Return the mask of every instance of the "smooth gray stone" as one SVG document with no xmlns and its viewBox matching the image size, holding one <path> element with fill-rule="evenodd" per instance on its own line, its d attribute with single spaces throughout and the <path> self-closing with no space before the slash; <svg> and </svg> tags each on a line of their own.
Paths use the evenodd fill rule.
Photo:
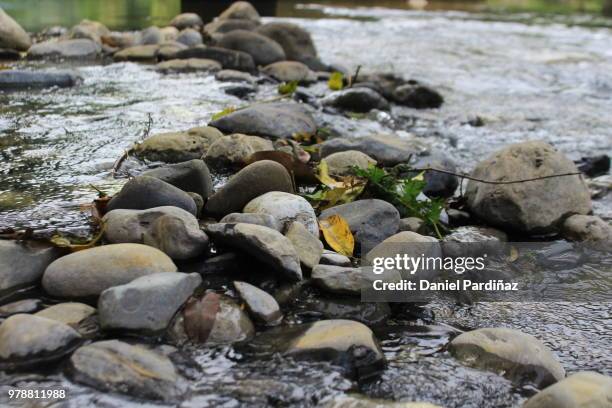
<svg viewBox="0 0 612 408">
<path fill-rule="evenodd" d="M 81 78 L 74 74 L 69 72 L 48 72 L 32 71 L 10 70 L 0 71 L 0 90 L 11 90 L 34 89 L 41 88 L 58 87 L 62 88 L 75 86 L 81 82 Z"/>
<path fill-rule="evenodd" d="M 268 293 L 246 282 L 234 281 L 234 285 L 240 296 L 246 303 L 249 313 L 255 320 L 267 325 L 274 325 L 279 324 L 282 318 L 282 314 L 279 306 L 276 300 Z"/>
</svg>

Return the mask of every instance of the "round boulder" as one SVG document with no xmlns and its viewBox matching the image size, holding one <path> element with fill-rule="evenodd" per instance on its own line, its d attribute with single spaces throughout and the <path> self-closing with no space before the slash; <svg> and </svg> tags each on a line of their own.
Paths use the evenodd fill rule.
<svg viewBox="0 0 612 408">
<path fill-rule="evenodd" d="M 244 165 L 249 157 L 254 153 L 260 151 L 269 151 L 274 150 L 272 142 L 257 136 L 252 136 L 241 134 L 232 134 L 217 139 L 210 147 L 202 159 L 209 165 L 213 167 L 227 167 L 240 166 Z"/>
<path fill-rule="evenodd" d="M 269 38 L 251 31 L 241 30 L 234 30 L 223 35 L 216 45 L 220 47 L 237 51 L 241 51 L 251 55 L 256 65 L 268 65 L 280 61 L 285 60 L 286 57 L 282 48 L 279 44 Z"/>
<path fill-rule="evenodd" d="M 366 154 L 355 150 L 349 150 L 341 152 L 333 153 L 323 159 L 328 164 L 329 174 L 336 176 L 346 176 L 351 175 L 351 168 L 355 166 L 362 169 L 366 169 L 371 165 L 376 165 L 377 161 L 370 157 Z"/>
<path fill-rule="evenodd" d="M 192 128 L 184 132 L 173 132 L 156 134 L 133 146 L 134 154 L 139 157 L 154 161 L 162 161 L 172 163 L 177 163 L 195 159 L 200 159 L 206 152 L 212 143 L 223 135 L 220 131 L 213 127 L 206 127 Z"/>
<path fill-rule="evenodd" d="M 603 375 L 595 372 L 578 372 L 544 389 L 528 400 L 523 406 L 523 408 L 610 408 L 612 405 L 612 377 Z"/>
<path fill-rule="evenodd" d="M 319 230 L 316 215 L 310 203 L 302 197 L 294 194 L 278 191 L 272 191 L 255 198 L 245 205 L 243 212 L 248 213 L 270 214 L 276 218 L 286 228 L 294 221 L 302 224 L 313 235 L 319 237 Z"/>
</svg>

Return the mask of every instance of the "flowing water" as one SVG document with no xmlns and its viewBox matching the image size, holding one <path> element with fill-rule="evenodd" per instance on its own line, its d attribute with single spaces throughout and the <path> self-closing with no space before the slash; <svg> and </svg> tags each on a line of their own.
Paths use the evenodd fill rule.
<svg viewBox="0 0 612 408">
<path fill-rule="evenodd" d="M 396 107 L 391 113 L 352 119 L 326 115 L 317 117 L 325 126 L 356 137 L 373 132 L 392 132 L 402 136 L 414 135 L 453 156 L 462 170 L 470 170 L 479 159 L 505 144 L 528 139 L 544 139 L 574 159 L 612 152 L 612 30 L 535 19 L 527 13 L 498 21 L 497 15 L 456 12 L 426 12 L 372 8 L 348 8 L 302 4 L 299 10 L 326 16 L 322 19 L 288 18 L 310 30 L 323 61 L 342 65 L 352 72 L 360 65 L 363 71 L 389 71 L 432 84 L 447 100 L 439 111 L 419 111 Z M 463 367 L 448 355 L 442 347 L 461 329 L 492 326 L 514 327 L 541 338 L 557 355 L 568 372 L 590 369 L 612 375 L 612 320 L 610 303 L 593 304 L 495 303 L 460 307 L 443 303 L 432 303 L 417 313 L 417 320 L 403 317 L 375 329 L 390 365 L 377 381 L 358 385 L 340 376 L 336 369 L 324 363 L 298 363 L 275 356 L 260 359 L 230 347 L 189 351 L 199 368 L 188 373 L 193 377 L 191 391 L 181 407 L 223 406 L 312 405 L 325 396 L 354 390 L 379 398 L 430 401 L 446 407 L 516 407 L 532 391 L 516 387 L 498 375 Z M 146 134 L 204 125 L 216 111 L 245 103 L 225 94 L 213 77 L 193 75 L 159 75 L 148 65 L 120 64 L 69 67 L 82 75 L 84 82 L 78 88 L 0 94 L 0 227 L 31 227 L 37 229 L 75 231 L 86 229 L 87 215 L 79 206 L 94 199 L 93 185 L 113 193 L 126 180 L 110 178 L 110 168 L 123 151 Z M 59 369 L 48 373 L 0 377 L 0 384 L 67 386 L 71 399 L 63 407 L 103 406 L 113 407 L 140 406 L 140 402 L 70 384 Z M 596 205 L 597 214 L 612 219 L 612 203 L 605 201 Z M 257 98 L 274 94 L 273 87 L 263 87 Z M 304 319 L 303 304 L 296 306 L 295 319 Z M 42 64 L 10 63 L 39 70 Z M 137 173 L 139 165 L 129 162 L 127 167 Z M 471 126 L 478 117 L 485 126 Z"/>
</svg>

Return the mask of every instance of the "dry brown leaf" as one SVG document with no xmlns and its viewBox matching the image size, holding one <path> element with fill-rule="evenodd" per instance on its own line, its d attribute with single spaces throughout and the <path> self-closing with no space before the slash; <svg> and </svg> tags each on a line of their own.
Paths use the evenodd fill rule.
<svg viewBox="0 0 612 408">
<path fill-rule="evenodd" d="M 355 243 L 354 237 L 346 220 L 341 216 L 336 214 L 320 221 L 319 224 L 325 239 L 329 246 L 338 253 L 349 257 L 353 255 Z"/>
</svg>

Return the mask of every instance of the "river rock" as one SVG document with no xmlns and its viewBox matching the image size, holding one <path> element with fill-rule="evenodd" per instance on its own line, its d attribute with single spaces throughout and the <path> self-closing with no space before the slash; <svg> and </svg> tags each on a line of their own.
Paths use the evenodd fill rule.
<svg viewBox="0 0 612 408">
<path fill-rule="evenodd" d="M 35 314 L 38 316 L 60 322 L 78 330 L 80 324 L 87 319 L 95 315 L 97 311 L 95 308 L 86 304 L 75 302 L 67 302 L 54 305 L 44 309 Z"/>
<path fill-rule="evenodd" d="M 356 245 L 361 245 L 363 254 L 384 240 L 397 232 L 400 218 L 399 213 L 395 207 L 386 201 L 375 199 L 367 199 L 341 205 L 325 210 L 319 215 L 319 220 L 323 220 L 333 215 L 339 215 L 346 220 L 355 238 Z"/>
<path fill-rule="evenodd" d="M 465 196 L 470 210 L 476 215 L 493 226 L 533 234 L 556 232 L 565 217 L 572 214 L 587 214 L 592 210 L 589 189 L 580 175 L 551 178 L 528 182 L 502 185 L 481 183 L 470 180 L 467 185 Z M 520 180 L 565 173 L 578 172 L 574 163 L 547 143 L 536 141 L 528 141 L 507 146 L 480 163 L 472 173 L 472 177 L 494 181 Z"/>
<path fill-rule="evenodd" d="M 4 48 L 0 48 L 0 60 L 6 61 L 15 60 L 20 60 L 21 58 L 21 54 L 19 51 L 11 49 Z"/>
<path fill-rule="evenodd" d="M 206 152 L 212 143 L 223 135 L 220 131 L 213 127 L 196 127 L 183 132 L 173 132 L 157 134 L 146 139 L 142 142 L 133 146 L 133 151 L 138 157 L 156 161 L 163 161 L 173 163 L 183 162 L 194 159 L 200 159 Z"/>
<path fill-rule="evenodd" d="M 109 243 L 138 243 L 148 245 L 158 249 L 165 253 L 170 257 L 177 260 L 194 258 L 205 253 L 209 242 L 208 238 L 204 232 L 200 230 L 198 220 L 190 213 L 177 207 L 167 206 L 141 210 L 119 209 L 108 212 L 102 219 L 105 224 L 104 237 Z"/>
<path fill-rule="evenodd" d="M 344 266 L 344 267 L 352 265 L 351 261 L 347 256 L 339 254 L 333 251 L 329 250 L 324 250 L 322 254 L 319 262 L 321 265 L 325 265 Z"/>
<path fill-rule="evenodd" d="M 241 99 L 248 99 L 252 95 L 256 93 L 258 89 L 257 86 L 243 83 L 242 84 L 228 85 L 223 87 L 222 89 L 226 94 L 234 96 Z"/>
<path fill-rule="evenodd" d="M 268 214 L 248 213 L 232 213 L 223 217 L 220 221 L 220 223 L 243 223 L 259 225 L 264 226 L 281 232 L 283 231 L 283 227 L 279 222 L 274 216 Z"/>
<path fill-rule="evenodd" d="M 106 340 L 97 342 L 81 347 L 74 352 L 70 359 L 72 377 L 75 381 L 103 391 L 124 393 L 133 397 L 169 401 L 179 398 L 187 390 L 184 382 L 169 358 L 159 353 L 150 350 L 140 345 L 132 345 L 116 340 Z"/>
<path fill-rule="evenodd" d="M 219 81 L 228 82 L 244 82 L 252 85 L 257 82 L 257 78 L 253 76 L 246 72 L 237 71 L 235 70 L 225 69 L 220 71 L 215 74 L 215 79 Z"/>
<path fill-rule="evenodd" d="M 188 28 L 181 31 L 176 39 L 177 42 L 182 43 L 188 46 L 188 47 L 192 47 L 197 45 L 201 45 L 203 42 L 202 35 L 197 31 L 191 28 Z"/>
<path fill-rule="evenodd" d="M 163 39 L 164 42 L 171 42 L 176 40 L 179 34 L 179 30 L 176 27 L 172 26 L 161 27 L 160 29 Z"/>
<path fill-rule="evenodd" d="M 111 34 L 110 30 L 103 24 L 99 22 L 85 19 L 71 29 L 68 35 L 70 39 L 88 39 L 93 41 L 101 45 L 102 43 L 102 37 L 107 36 Z"/>
<path fill-rule="evenodd" d="M 358 167 L 362 169 L 366 169 L 371 165 L 375 165 L 378 163 L 366 154 L 355 150 L 349 150 L 340 152 L 333 153 L 324 158 L 328 166 L 329 174 L 335 176 L 348 176 L 352 174 L 351 169 L 354 166 Z"/>
<path fill-rule="evenodd" d="M 177 311 L 193 293 L 196 288 L 202 283 L 202 277 L 196 273 L 189 274 L 179 273 L 157 273 L 138 278 L 124 285 L 111 287 L 102 292 L 98 301 L 98 308 L 101 327 L 105 329 L 116 329 L 142 331 L 148 333 L 158 332 L 166 328 Z"/>
<path fill-rule="evenodd" d="M 81 340 L 81 336 L 72 328 L 62 323 L 41 317 L 28 314 L 16 314 L 5 320 L 0 326 L 0 370 L 10 370 L 34 367 L 39 367 L 43 364 L 61 359 L 77 347 Z"/>
<path fill-rule="evenodd" d="M 343 295 L 360 296 L 365 283 L 365 275 L 360 268 L 326 265 L 316 265 L 312 271 L 311 278 L 314 285 L 327 292 Z"/>
<path fill-rule="evenodd" d="M 277 138 L 290 138 L 296 134 L 314 134 L 317 128 L 313 118 L 298 105 L 289 103 L 271 103 L 267 104 L 261 104 L 238 110 L 211 122 L 209 125 L 218 129 L 226 134 L 239 133 Z"/>
<path fill-rule="evenodd" d="M 398 232 L 410 231 L 417 233 L 422 233 L 426 228 L 426 224 L 421 218 L 415 217 L 400 218 Z"/>
<path fill-rule="evenodd" d="M 274 149 L 272 142 L 257 136 L 252 136 L 241 134 L 233 134 L 218 138 L 210 147 L 202 159 L 209 165 L 213 167 L 236 167 L 244 165 L 249 157 L 254 153 L 260 151 L 273 151 Z"/>
<path fill-rule="evenodd" d="M 548 386 L 564 378 L 566 373 L 553 354 L 544 344 L 534 337 L 516 330 L 503 328 L 484 328 L 461 334 L 449 343 L 449 350 L 453 356 L 469 366 L 496 372 L 517 383 L 527 382 L 535 384 L 539 388 Z"/>
<path fill-rule="evenodd" d="M 612 242 L 612 226 L 607 222 L 596 216 L 582 215 L 572 215 L 565 220 L 563 226 L 563 235 L 568 239 L 575 241 Z"/>
<path fill-rule="evenodd" d="M 339 320 L 324 320 L 309 324 L 296 326 L 289 330 L 288 340 L 278 336 L 277 339 L 282 340 L 282 347 L 285 348 L 284 354 L 300 359 L 329 361 L 341 365 L 351 377 L 362 378 L 382 369 L 385 364 L 384 356 L 373 333 L 367 326 L 354 321 L 338 319 Z"/>
<path fill-rule="evenodd" d="M 175 59 L 175 57 L 179 51 L 188 49 L 188 47 L 181 43 L 172 40 L 170 41 L 166 41 L 160 44 L 156 55 L 158 61 L 162 61 Z"/>
<path fill-rule="evenodd" d="M 160 272 L 176 272 L 177 268 L 169 257 L 162 252 L 149 246 L 137 244 L 112 244 L 93 248 L 76 252 L 58 259 L 48 266 L 43 276 L 42 285 L 46 292 L 53 296 L 64 298 L 76 298 L 95 297 L 107 288 L 127 283 L 139 277 Z"/>
<path fill-rule="evenodd" d="M 414 139 L 402 138 L 390 135 L 375 135 L 371 136 L 350 139 L 338 138 L 328 140 L 321 144 L 320 151 L 321 157 L 327 157 L 333 153 L 351 150 L 356 150 L 365 154 L 378 161 L 379 164 L 386 166 L 392 166 L 403 163 L 407 163 L 411 157 L 424 153 L 428 149 L 419 141 Z"/>
<path fill-rule="evenodd" d="M 444 100 L 442 96 L 436 91 L 428 87 L 419 84 L 415 81 L 409 81 L 409 83 L 400 86 L 395 89 L 393 93 L 393 100 L 399 104 L 407 106 L 412 108 L 419 109 L 439 108 L 443 104 Z"/>
<path fill-rule="evenodd" d="M 71 87 L 76 85 L 81 82 L 81 78 L 70 72 L 48 72 L 32 71 L 10 70 L 0 71 L 0 90 L 17 90 L 33 88 L 64 87 Z"/>
<path fill-rule="evenodd" d="M 194 13 L 183 13 L 176 16 L 170 21 L 169 25 L 174 27 L 179 30 L 183 30 L 189 28 L 193 28 L 198 30 L 202 28 L 204 24 L 200 16 Z"/>
<path fill-rule="evenodd" d="M 285 229 L 289 227 L 289 224 L 295 221 L 303 224 L 310 233 L 316 237 L 320 235 L 316 215 L 310 203 L 302 197 L 298 195 L 279 191 L 273 191 L 264 194 L 252 200 L 244 207 L 243 212 L 248 213 L 271 214 L 283 225 Z"/>
<path fill-rule="evenodd" d="M 93 60 L 97 58 L 101 52 L 101 46 L 94 41 L 87 39 L 75 39 L 71 40 L 60 40 L 62 41 L 51 40 L 35 44 L 28 49 L 27 59 L 45 59 L 56 60 L 60 59 L 83 60 Z"/>
<path fill-rule="evenodd" d="M 268 65 L 286 59 L 283 49 L 279 44 L 267 37 L 251 31 L 241 30 L 234 30 L 223 35 L 217 44 L 220 47 L 237 51 L 241 51 L 251 55 L 256 65 Z"/>
<path fill-rule="evenodd" d="M 250 20 L 240 19 L 218 19 L 206 25 L 205 28 L 206 32 L 210 34 L 220 33 L 221 34 L 227 33 L 231 31 L 238 30 L 254 31 L 259 25 L 258 23 Z"/>
<path fill-rule="evenodd" d="M 58 256 L 56 249 L 48 245 L 38 244 L 34 242 L 23 242 L 8 240 L 0 240 L 0 294 L 15 289 L 31 285 L 37 284 L 40 280 L 47 266 L 53 262 Z"/>
<path fill-rule="evenodd" d="M 10 303 L 0 306 L 0 319 L 4 319 L 11 316 L 17 314 L 28 313 L 33 313 L 42 308 L 42 303 L 40 299 L 24 299 Z"/>
<path fill-rule="evenodd" d="M 253 323 L 239 305 L 227 297 L 210 291 L 201 299 L 191 298 L 187 303 L 181 315 L 176 319 L 170 332 L 171 338 L 177 342 L 181 343 L 187 340 L 196 343 L 205 343 L 211 345 L 219 345 L 230 344 L 250 340 L 255 334 Z"/>
<path fill-rule="evenodd" d="M 301 222 L 291 222 L 288 226 L 285 235 L 291 242 L 298 255 L 302 266 L 309 270 L 315 267 L 319 263 L 323 250 L 323 245 L 317 236 L 314 236 Z"/>
<path fill-rule="evenodd" d="M 259 22 L 260 17 L 257 11 L 253 6 L 253 5 L 246 1 L 239 1 L 232 3 L 232 5 L 220 14 L 218 18 L 220 20 L 237 19 L 248 20 L 256 22 Z"/>
<path fill-rule="evenodd" d="M 117 209 L 132 209 L 141 210 L 158 207 L 167 206 L 174 206 L 182 209 L 194 215 L 197 215 L 197 209 L 196 204 L 193 199 L 187 193 L 176 187 L 157 178 L 146 176 L 137 176 L 126 183 L 121 190 L 108 202 L 107 211 L 111 211 Z"/>
<path fill-rule="evenodd" d="M 277 231 L 260 225 L 242 223 L 234 224 L 210 224 L 206 226 L 206 231 L 215 242 L 240 249 L 248 253 L 260 261 L 270 266 L 281 276 L 292 281 L 298 281 L 302 279 L 302 273 L 298 256 L 292 245 L 290 240 Z"/>
<path fill-rule="evenodd" d="M 440 406 L 424 402 L 398 402 L 387 400 L 373 399 L 362 396 L 352 395 L 347 395 L 336 397 L 319 406 L 322 408 L 441 408 Z"/>
<path fill-rule="evenodd" d="M 276 300 L 268 293 L 248 283 L 239 281 L 234 281 L 234 286 L 242 299 L 245 303 L 249 312 L 253 319 L 263 324 L 271 326 L 279 324 L 282 318 L 282 314 L 279 306 Z"/>
<path fill-rule="evenodd" d="M 252 56 L 245 52 L 217 47 L 201 45 L 181 50 L 175 53 L 171 58 L 181 59 L 196 58 L 207 59 L 211 59 L 219 62 L 224 69 L 228 69 L 251 72 L 255 71 L 255 63 Z"/>
<path fill-rule="evenodd" d="M 209 169 L 203 161 L 199 159 L 195 159 L 180 163 L 168 165 L 143 172 L 140 175 L 157 178 L 176 187 L 186 192 L 193 192 L 199 194 L 203 199 L 207 199 L 211 196 L 213 183 Z"/>
<path fill-rule="evenodd" d="M 317 52 L 313 41 L 308 31 L 299 26 L 292 23 L 284 22 L 271 22 L 260 26 L 256 31 L 280 44 L 283 49 L 287 59 L 293 61 L 298 61 L 304 63 L 317 58 Z"/>
<path fill-rule="evenodd" d="M 141 36 L 140 45 L 156 45 L 162 43 L 164 40 L 162 33 L 159 27 L 155 26 L 152 26 L 142 30 Z"/>
<path fill-rule="evenodd" d="M 307 66 L 300 62 L 294 61 L 279 61 L 264 67 L 261 72 L 281 82 L 289 82 L 296 81 L 299 83 L 306 84 L 311 83 L 316 81 L 316 75 Z"/>
<path fill-rule="evenodd" d="M 174 59 L 161 62 L 157 64 L 156 69 L 163 73 L 188 72 L 215 72 L 221 70 L 221 64 L 215 60 L 205 59 L 192 58 L 188 59 Z"/>
<path fill-rule="evenodd" d="M 320 101 L 322 105 L 334 107 L 339 109 L 353 112 L 364 113 L 374 109 L 385 110 L 389 109 L 389 103 L 384 97 L 372 89 L 364 87 L 354 87 L 334 92 Z"/>
<path fill-rule="evenodd" d="M 603 375 L 595 372 L 578 372 L 544 389 L 528 400 L 523 406 L 523 408 L 609 408 L 612 406 L 612 377 Z"/>
<path fill-rule="evenodd" d="M 117 52 L 113 56 L 114 61 L 123 61 L 146 62 L 153 62 L 157 60 L 157 53 L 160 45 L 154 44 L 149 45 L 139 45 L 126 48 Z"/>
<path fill-rule="evenodd" d="M 268 192 L 273 191 L 293 192 L 293 186 L 291 178 L 285 167 L 275 161 L 263 160 L 248 165 L 237 173 L 220 189 L 209 199 L 205 206 L 204 211 L 208 214 L 215 217 L 221 217 L 234 212 L 241 212 L 246 204 L 253 199 Z"/>
<path fill-rule="evenodd" d="M 452 197 L 459 184 L 457 176 L 434 171 L 424 171 L 424 180 L 426 183 L 422 193 L 431 198 L 447 198 Z M 455 162 L 452 159 L 440 155 L 425 157 L 417 161 L 413 167 L 422 169 L 429 168 L 444 170 L 452 172 L 456 172 L 457 170 Z"/>
<path fill-rule="evenodd" d="M 32 43 L 30 37 L 26 31 L 11 17 L 0 7 L 0 48 L 14 49 L 20 51 L 27 51 L 30 47 Z"/>
</svg>

